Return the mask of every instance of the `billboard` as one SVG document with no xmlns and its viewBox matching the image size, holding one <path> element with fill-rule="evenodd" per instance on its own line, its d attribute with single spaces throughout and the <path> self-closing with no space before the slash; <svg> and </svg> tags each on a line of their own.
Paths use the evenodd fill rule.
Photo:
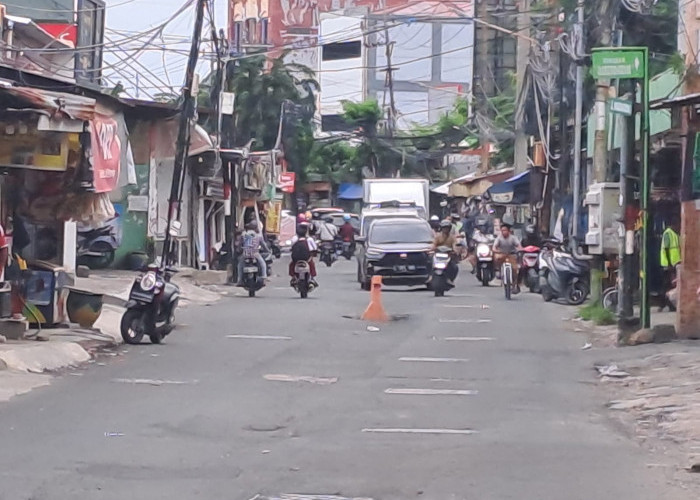
<svg viewBox="0 0 700 500">
<path fill-rule="evenodd" d="M 102 66 L 105 17 L 105 2 L 101 0 L 78 0 L 77 7 L 77 48 L 75 58 L 75 80 L 80 84 L 99 86 L 101 81 L 101 70 Z"/>
<path fill-rule="evenodd" d="M 5 5 L 7 13 L 11 15 L 29 18 L 39 24 L 44 23 L 71 24 L 74 22 L 75 0 L 21 0 L 19 1 L 12 1 Z"/>
</svg>

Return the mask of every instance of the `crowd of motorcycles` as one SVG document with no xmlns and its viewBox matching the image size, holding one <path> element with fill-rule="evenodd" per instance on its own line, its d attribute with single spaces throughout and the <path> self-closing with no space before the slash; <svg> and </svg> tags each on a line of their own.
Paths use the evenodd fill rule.
<svg viewBox="0 0 700 500">
<path fill-rule="evenodd" d="M 561 298 L 570 305 L 581 305 L 586 299 L 590 290 L 588 261 L 579 259 L 567 250 L 564 243 L 553 239 L 544 240 L 541 246 L 528 245 L 518 254 L 519 272 L 517 277 L 509 275 L 510 270 L 508 266 L 496 272 L 493 248 L 494 236 L 475 231 L 471 241 L 475 259 L 474 276 L 484 286 L 489 286 L 494 279 L 500 277 L 506 289 L 506 298 L 510 299 L 511 286 L 515 281 L 525 286 L 533 293 L 539 293 L 546 302 Z M 144 336 L 148 336 L 153 344 L 159 344 L 174 329 L 175 313 L 180 297 L 180 288 L 170 280 L 175 275 L 176 269 L 152 264 L 133 283 L 121 322 L 121 334 L 126 344 L 140 344 Z M 450 248 L 440 247 L 433 255 L 431 288 L 439 297 L 454 286 L 446 278 L 446 273 L 452 254 Z M 355 253 L 355 243 L 337 239 L 332 242 L 322 242 L 318 250 L 319 260 L 328 267 L 341 258 L 351 260 Z M 261 276 L 256 258 L 246 258 L 243 263 L 242 283 L 251 298 L 266 285 Z M 295 264 L 292 285 L 301 298 L 306 298 L 315 286 L 308 262 L 300 261 Z M 267 267 L 267 276 L 271 275 L 273 258 L 281 258 L 281 247 L 276 239 L 272 238 L 267 241 L 271 252 L 261 254 Z"/>
<path fill-rule="evenodd" d="M 517 282 L 527 287 L 531 293 L 539 293 L 546 302 L 558 299 L 562 299 L 571 305 L 580 305 L 585 301 L 590 291 L 589 277 L 590 273 L 588 261 L 576 258 L 566 247 L 565 243 L 554 239 L 545 239 L 541 246 L 529 245 L 524 247 L 518 255 L 519 271 L 517 278 Z M 496 278 L 493 247 L 494 237 L 475 231 L 473 242 L 476 262 L 475 275 L 477 280 L 485 286 L 489 286 L 490 282 Z"/>
</svg>

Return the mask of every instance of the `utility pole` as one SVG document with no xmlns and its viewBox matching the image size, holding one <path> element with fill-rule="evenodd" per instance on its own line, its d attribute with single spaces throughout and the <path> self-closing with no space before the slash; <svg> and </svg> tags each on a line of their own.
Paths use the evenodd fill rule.
<svg viewBox="0 0 700 500">
<path fill-rule="evenodd" d="M 634 277 L 634 270 L 635 250 L 634 246 L 635 236 L 634 226 L 636 222 L 635 210 L 632 204 L 634 199 L 632 182 L 630 182 L 631 172 L 631 157 L 630 153 L 634 148 L 634 135 L 629 132 L 635 128 L 629 126 L 635 122 L 628 117 L 624 116 L 619 120 L 623 123 L 619 130 L 620 142 L 620 185 L 621 225 L 623 230 L 620 239 L 619 251 L 620 265 L 618 273 L 618 308 L 617 312 L 621 325 L 628 322 L 633 316 L 633 292 L 637 288 Z M 635 93 L 632 91 L 631 102 L 635 103 Z"/>
<path fill-rule="evenodd" d="M 584 0 L 578 0 L 577 5 L 577 23 L 575 29 L 575 39 L 576 45 L 574 49 L 576 57 L 575 61 L 576 67 L 575 100 L 574 153 L 574 176 L 572 226 L 570 230 L 572 237 L 572 246 L 576 252 L 580 242 L 579 227 L 581 199 L 581 160 L 583 108 L 584 54 L 584 24 L 585 20 L 584 11 Z"/>
<path fill-rule="evenodd" d="M 395 70 L 392 65 L 392 57 L 395 44 L 394 42 L 390 41 L 389 29 L 385 25 L 385 38 L 386 46 L 385 51 L 387 63 L 385 82 L 385 90 L 384 105 L 386 102 L 386 93 L 388 90 L 389 96 L 389 106 L 387 114 L 388 132 L 389 137 L 393 137 L 396 129 L 396 111 L 394 91 L 393 73 Z"/>
<path fill-rule="evenodd" d="M 170 197 L 169 200 L 166 231 L 162 257 L 162 266 L 170 265 L 173 252 L 172 243 L 172 237 L 177 236 L 179 229 L 174 223 L 179 217 L 179 207 L 181 202 L 184 176 L 185 172 L 190 140 L 190 129 L 191 121 L 194 117 L 196 100 L 194 94 L 195 71 L 198 59 L 204 15 L 205 0 L 197 0 L 193 35 L 185 77 L 185 81 L 182 93 L 182 103 L 180 112 L 178 133 L 176 145 L 176 154 L 174 163 Z"/>
<path fill-rule="evenodd" d="M 607 142 L 606 123 L 607 119 L 606 106 L 610 84 L 610 80 L 597 80 L 596 85 L 595 108 L 594 107 L 595 118 L 595 128 L 593 162 L 593 175 L 594 181 L 598 183 L 607 181 L 607 164 L 608 160 L 607 149 Z M 603 47 L 607 47 L 611 45 L 612 39 L 612 4 L 611 0 L 598 0 L 597 17 L 600 21 L 600 36 L 597 45 Z"/>
<path fill-rule="evenodd" d="M 523 91 L 523 87 L 526 83 L 526 75 L 530 50 L 530 42 L 529 37 L 520 36 L 517 38 L 516 81 L 516 96 L 524 98 L 527 94 Z M 522 123 L 516 124 L 514 152 L 514 161 L 515 173 L 520 173 L 528 170 L 528 150 L 527 137 Z M 520 0 L 517 24 L 518 33 L 529 35 L 530 17 L 530 0 Z"/>
</svg>

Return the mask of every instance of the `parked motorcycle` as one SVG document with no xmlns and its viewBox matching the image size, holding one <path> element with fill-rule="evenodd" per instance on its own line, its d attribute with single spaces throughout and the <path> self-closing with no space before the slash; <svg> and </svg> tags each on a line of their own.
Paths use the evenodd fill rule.
<svg viewBox="0 0 700 500">
<path fill-rule="evenodd" d="M 309 263 L 305 261 L 299 261 L 295 264 L 294 271 L 295 278 L 293 281 L 293 286 L 297 293 L 299 293 L 301 298 L 303 299 L 307 298 L 309 292 L 313 291 L 315 287 L 311 275 Z"/>
<path fill-rule="evenodd" d="M 430 286 L 434 293 L 435 297 L 440 297 L 444 296 L 445 292 L 455 287 L 453 285 L 449 284 L 446 273 L 450 263 L 452 250 L 448 247 L 441 246 L 437 250 L 433 256 L 432 273 L 432 277 L 430 282 Z"/>
<path fill-rule="evenodd" d="M 132 286 L 126 306 L 126 310 L 121 320 L 120 328 L 122 337 L 126 344 L 139 344 L 144 335 L 148 335 L 153 344 L 160 344 L 165 337 L 174 330 L 175 313 L 180 295 L 180 288 L 171 282 L 171 278 L 175 271 L 172 267 L 163 269 L 154 264 L 150 264 L 146 273 L 136 278 Z"/>
<path fill-rule="evenodd" d="M 334 242 L 322 242 L 320 248 L 320 261 L 324 263 L 327 267 L 331 267 L 336 258 Z"/>
<path fill-rule="evenodd" d="M 540 289 L 539 284 L 539 263 L 540 247 L 531 245 L 523 248 L 519 272 L 519 282 L 527 286 L 531 293 L 539 293 Z"/>
<path fill-rule="evenodd" d="M 540 253 L 539 262 L 539 282 L 543 299 L 547 302 L 557 298 L 563 298 L 571 305 L 580 305 L 585 301 L 590 291 L 589 278 L 589 266 L 587 261 L 579 260 L 562 248 L 558 242 L 549 241 L 545 243 L 544 248 Z"/>
<path fill-rule="evenodd" d="M 119 246 L 119 242 L 116 233 L 116 228 L 110 224 L 94 229 L 79 230 L 77 233 L 77 257 L 78 263 L 96 269 L 105 268 L 113 263 L 115 256 L 115 251 Z"/>
</svg>

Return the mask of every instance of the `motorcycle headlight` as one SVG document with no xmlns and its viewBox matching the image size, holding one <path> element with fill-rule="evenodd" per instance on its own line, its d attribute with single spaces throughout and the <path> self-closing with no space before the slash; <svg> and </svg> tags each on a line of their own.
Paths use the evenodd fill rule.
<svg viewBox="0 0 700 500">
<path fill-rule="evenodd" d="M 157 278 L 155 272 L 147 272 L 142 278 L 140 282 L 140 287 L 145 291 L 152 291 L 155 287 L 157 282 Z"/>
<path fill-rule="evenodd" d="M 479 257 L 487 257 L 490 255 L 491 251 L 490 247 L 486 244 L 481 244 L 477 245 L 477 249 L 476 249 L 478 258 Z"/>
</svg>

